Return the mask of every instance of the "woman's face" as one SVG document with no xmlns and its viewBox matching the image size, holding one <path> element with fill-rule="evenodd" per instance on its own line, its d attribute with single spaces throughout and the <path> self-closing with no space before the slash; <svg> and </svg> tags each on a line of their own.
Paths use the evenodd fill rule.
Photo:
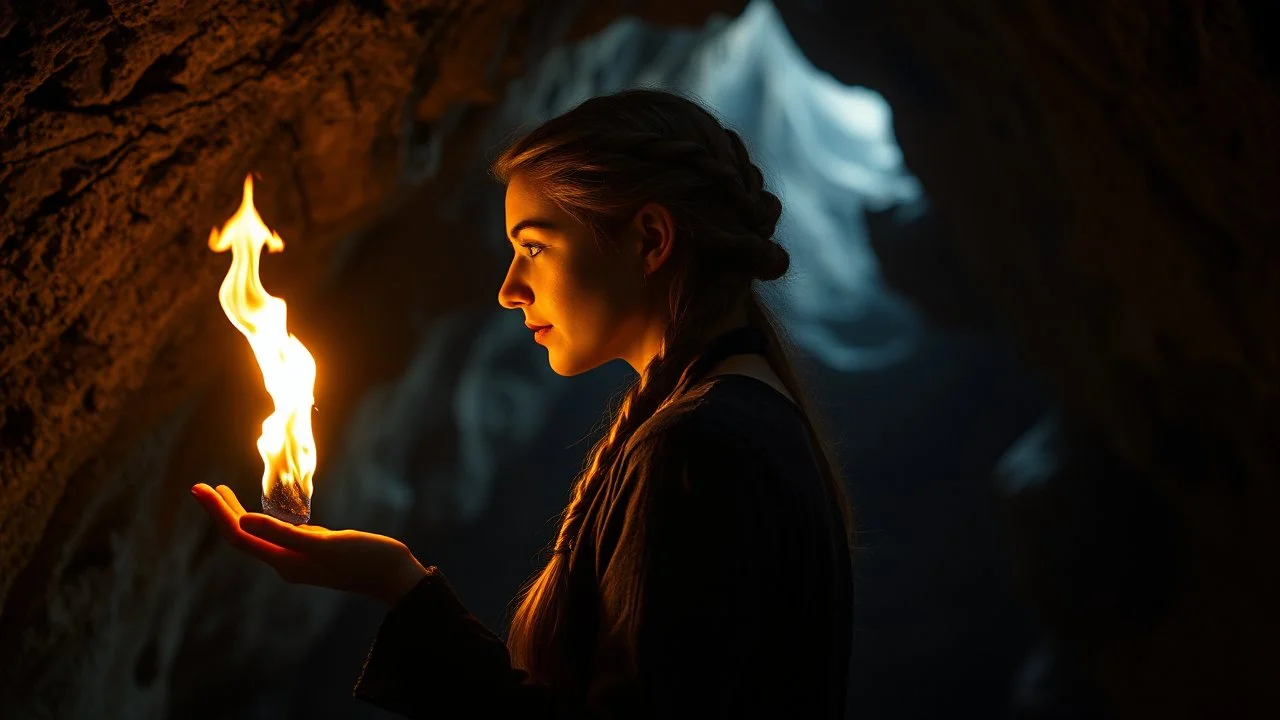
<svg viewBox="0 0 1280 720">
<path fill-rule="evenodd" d="M 514 255 L 499 293 L 499 303 L 505 308 L 522 310 L 526 325 L 551 327 L 536 334 L 536 341 L 547 348 L 551 368 L 562 377 L 579 374 L 617 358 L 626 358 L 635 368 L 643 359 L 651 334 L 651 314 L 646 309 L 646 261 L 641 234 L 629 227 L 607 243 L 598 244 L 589 228 L 574 219 L 541 194 L 518 173 L 508 183 L 505 204 L 506 226 Z"/>
</svg>

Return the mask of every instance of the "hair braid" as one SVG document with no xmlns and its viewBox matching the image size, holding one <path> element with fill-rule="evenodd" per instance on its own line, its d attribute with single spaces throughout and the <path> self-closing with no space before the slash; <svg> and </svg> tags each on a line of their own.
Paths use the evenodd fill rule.
<svg viewBox="0 0 1280 720">
<path fill-rule="evenodd" d="M 758 270 L 757 275 L 760 279 L 771 280 L 783 276 L 789 267 L 789 254 L 773 239 L 782 210 L 781 200 L 765 188 L 763 172 L 751 159 L 745 144 L 739 134 L 727 128 L 724 132 L 729 139 L 733 155 L 733 162 L 740 176 L 745 179 L 744 186 L 751 206 L 754 210 L 752 228 L 762 242 L 757 248 L 756 266 Z"/>
<path fill-rule="evenodd" d="M 716 229 L 706 233 L 706 239 L 715 241 L 729 257 L 735 258 L 755 279 L 772 280 L 782 276 L 789 267 L 789 253 L 772 239 L 782 211 L 781 202 L 777 196 L 765 189 L 763 172 L 751 160 L 747 149 L 739 134 L 732 130 L 724 129 L 730 157 L 718 158 L 702 143 L 671 138 L 655 133 L 634 133 L 593 136 L 586 142 L 615 153 L 646 157 L 670 166 L 687 166 L 727 191 L 727 195 L 745 221 L 741 223 L 747 233 Z"/>
<path fill-rule="evenodd" d="M 609 429 L 593 449 L 590 462 L 574 485 L 554 547 L 556 554 L 571 553 L 588 505 L 606 471 L 619 460 L 624 448 L 637 429 L 656 414 L 666 403 L 682 395 L 694 381 L 689 373 L 706 340 L 696 329 L 705 327 L 723 314 L 734 299 L 734 295 L 721 292 L 705 297 L 676 309 L 665 333 L 662 348 L 623 396 Z"/>
<path fill-rule="evenodd" d="M 554 598 L 563 598 L 568 592 L 568 563 L 575 550 L 593 500 L 605 484 L 606 478 L 639 428 L 656 415 L 665 404 L 683 395 L 694 382 L 689 371 L 703 349 L 706 340 L 698 330 L 720 318 L 733 301 L 734 294 L 708 288 L 699 297 L 677 309 L 667 327 L 661 349 L 623 396 L 609 428 L 590 453 L 591 461 L 575 480 L 547 565 L 526 587 L 522 595 L 540 597 L 552 605 Z M 536 606 L 522 602 L 512 621 L 512 628 L 521 627 L 524 632 L 510 634 L 508 645 L 513 657 L 526 667 L 537 665 L 545 682 L 568 682 L 564 667 L 556 663 L 530 661 L 555 646 L 554 640 L 563 619 L 556 614 L 549 622 L 531 623 L 531 614 Z"/>
<path fill-rule="evenodd" d="M 746 264 L 757 279 L 772 280 L 784 274 L 789 266 L 789 254 L 773 238 L 782 210 L 781 202 L 777 196 L 765 189 L 763 172 L 750 158 L 749 153 L 739 134 L 729 129 L 723 129 L 732 157 L 724 159 L 715 157 L 703 144 L 654 136 L 639 144 L 640 150 L 662 160 L 673 161 L 684 160 L 704 176 L 719 181 L 729 190 L 728 195 L 745 219 L 744 226 L 753 237 L 745 238 L 728 233 L 722 234 L 722 239 L 728 239 L 729 250 L 750 260 Z"/>
<path fill-rule="evenodd" d="M 616 158 L 640 158 L 671 170 L 686 168 L 693 170 L 698 177 L 721 189 L 737 211 L 739 222 L 712 225 L 705 234 L 706 241 L 757 280 L 772 280 L 784 275 L 789 266 L 789 256 L 783 247 L 772 240 L 782 209 L 779 197 L 765 189 L 763 172 L 751 160 L 747 149 L 737 132 L 719 127 L 722 138 L 710 143 L 674 138 L 660 133 L 643 131 L 614 133 L 582 132 L 571 142 L 551 148 L 534 145 L 514 154 L 506 162 L 513 167 L 535 162 L 552 151 L 571 158 L 579 174 L 589 174 L 610 166 Z M 724 146 L 721 158 L 709 148 L 709 144 Z M 606 228 L 597 227 L 597 235 L 606 235 Z M 565 207 L 570 214 L 577 216 L 572 207 Z M 726 230 L 736 225 L 744 231 Z"/>
</svg>

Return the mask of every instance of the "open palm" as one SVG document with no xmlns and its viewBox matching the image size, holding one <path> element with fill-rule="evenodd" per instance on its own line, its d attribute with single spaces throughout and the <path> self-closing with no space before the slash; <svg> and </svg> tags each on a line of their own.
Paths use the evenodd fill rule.
<svg viewBox="0 0 1280 720">
<path fill-rule="evenodd" d="M 393 605 L 426 574 L 426 570 L 403 543 L 390 537 L 353 530 L 332 530 L 316 525 L 291 525 L 261 513 L 247 512 L 229 487 L 221 485 L 215 489 L 206 484 L 197 484 L 191 491 L 231 546 L 268 564 L 287 582 L 331 588 L 374 598 Z"/>
</svg>

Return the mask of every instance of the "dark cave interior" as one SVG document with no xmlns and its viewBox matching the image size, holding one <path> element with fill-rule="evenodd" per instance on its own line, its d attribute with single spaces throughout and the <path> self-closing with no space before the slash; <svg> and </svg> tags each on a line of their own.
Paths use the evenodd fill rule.
<svg viewBox="0 0 1280 720">
<path fill-rule="evenodd" d="M 555 115 L 588 96 L 648 84 L 695 93 L 741 130 L 784 191 L 786 239 L 802 276 L 779 302 L 811 360 L 812 382 L 836 432 L 861 532 L 849 718 L 1280 717 L 1274 650 L 1280 643 L 1274 510 L 1280 503 L 1280 122 L 1274 4 L 1253 0 L 924 3 L 768 1 L 309 0 L 304 2 L 25 0 L 0 4 L 0 712 L 4 718 L 387 718 L 349 694 L 383 610 L 366 600 L 288 584 L 224 546 L 186 492 L 193 483 L 226 484 L 254 498 L 262 467 L 251 440 L 269 406 L 251 354 L 216 302 L 227 261 L 204 241 L 239 205 L 242 178 L 255 175 L 257 208 L 289 248 L 262 261 L 267 289 L 289 300 L 289 327 L 318 359 L 316 438 L 321 453 L 313 511 L 325 524 L 393 535 L 444 569 L 477 616 L 496 629 L 553 530 L 550 522 L 626 368 L 610 365 L 571 381 L 554 375 L 520 323 L 493 302 L 510 250 L 501 242 L 502 190 L 486 174 L 487 161 L 513 130 Z"/>
</svg>

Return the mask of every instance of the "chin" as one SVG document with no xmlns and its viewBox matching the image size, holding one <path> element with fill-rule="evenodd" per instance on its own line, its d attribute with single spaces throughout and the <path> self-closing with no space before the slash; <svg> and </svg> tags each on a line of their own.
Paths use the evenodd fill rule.
<svg viewBox="0 0 1280 720">
<path fill-rule="evenodd" d="M 574 364 L 566 364 L 562 362 L 558 362 L 554 359 L 550 359 L 549 363 L 552 370 L 557 374 L 564 377 L 572 377 L 583 373 L 593 368 Z"/>
<path fill-rule="evenodd" d="M 593 362 L 585 358 L 565 357 L 560 353 L 549 350 L 548 359 L 551 369 L 557 374 L 564 377 L 572 377 L 586 372 L 600 366 L 603 362 Z"/>
</svg>

